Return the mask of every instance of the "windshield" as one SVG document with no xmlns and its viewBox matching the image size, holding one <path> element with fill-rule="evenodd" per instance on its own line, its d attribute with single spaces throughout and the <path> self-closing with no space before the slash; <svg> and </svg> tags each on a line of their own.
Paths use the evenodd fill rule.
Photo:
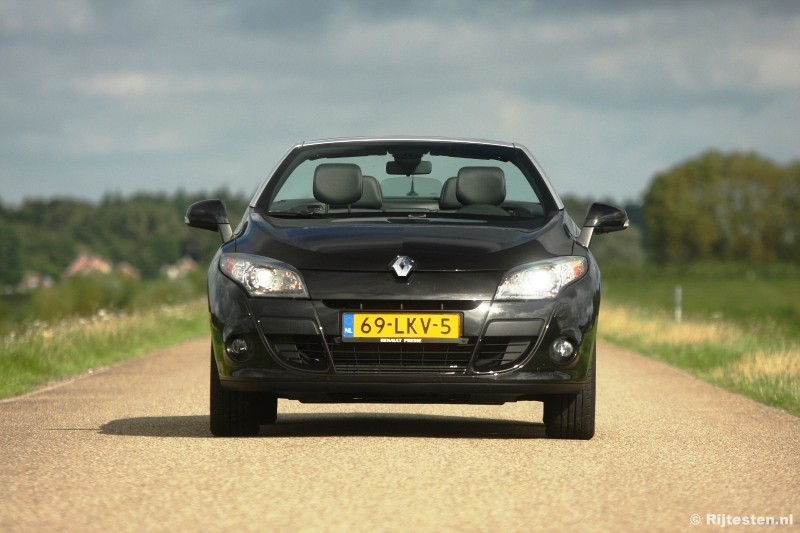
<svg viewBox="0 0 800 533">
<path fill-rule="evenodd" d="M 322 216 L 331 218 L 412 216 L 439 217 L 450 219 L 481 219 L 501 217 L 528 218 L 542 217 L 546 213 L 547 197 L 540 194 L 535 177 L 529 177 L 530 170 L 486 150 L 438 150 L 434 147 L 381 146 L 325 148 L 302 151 L 279 171 L 264 190 L 257 206 L 273 216 Z"/>
</svg>

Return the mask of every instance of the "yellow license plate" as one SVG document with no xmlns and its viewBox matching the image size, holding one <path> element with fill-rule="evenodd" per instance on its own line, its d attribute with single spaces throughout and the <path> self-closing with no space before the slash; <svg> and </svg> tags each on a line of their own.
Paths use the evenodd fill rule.
<svg viewBox="0 0 800 533">
<path fill-rule="evenodd" d="M 459 339 L 461 335 L 461 313 L 403 313 L 381 312 L 370 313 L 354 312 L 345 312 L 342 317 L 342 335 L 344 340 L 375 339 L 388 340 L 393 339 L 423 340 L 436 340 Z"/>
</svg>

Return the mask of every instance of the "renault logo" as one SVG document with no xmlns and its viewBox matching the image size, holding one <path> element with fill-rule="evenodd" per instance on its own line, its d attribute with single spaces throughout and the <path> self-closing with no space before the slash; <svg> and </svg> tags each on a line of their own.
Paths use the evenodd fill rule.
<svg viewBox="0 0 800 533">
<path fill-rule="evenodd" d="M 396 275 L 400 278 L 406 278 L 412 271 L 415 267 L 415 264 L 413 260 L 405 256 L 398 256 L 390 265 Z"/>
</svg>

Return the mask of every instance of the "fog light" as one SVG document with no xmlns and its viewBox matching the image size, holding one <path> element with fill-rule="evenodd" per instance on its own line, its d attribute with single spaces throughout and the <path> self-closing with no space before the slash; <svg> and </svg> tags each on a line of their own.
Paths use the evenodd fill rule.
<svg viewBox="0 0 800 533">
<path fill-rule="evenodd" d="M 228 341 L 226 349 L 231 359 L 237 362 L 243 362 L 249 359 L 252 355 L 252 348 L 247 339 L 240 337 L 236 337 Z"/>
<path fill-rule="evenodd" d="M 565 338 L 558 338 L 550 345 L 550 354 L 551 358 L 554 362 L 562 364 L 570 362 L 575 355 L 575 347 L 571 341 Z"/>
</svg>

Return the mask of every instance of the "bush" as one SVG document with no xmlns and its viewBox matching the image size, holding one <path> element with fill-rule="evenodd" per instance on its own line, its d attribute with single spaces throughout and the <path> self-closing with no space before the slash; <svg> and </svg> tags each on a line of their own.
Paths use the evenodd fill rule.
<svg viewBox="0 0 800 533">
<path fill-rule="evenodd" d="M 188 277 L 173 281 L 162 278 L 154 280 L 142 280 L 123 277 L 117 274 L 99 274 L 70 278 L 59 283 L 52 287 L 40 289 L 32 293 L 23 316 L 29 320 L 33 319 L 51 322 L 71 317 L 92 316 L 103 310 L 112 311 L 144 310 L 168 304 L 175 304 L 189 301 L 205 294 L 205 270 L 199 269 Z"/>
</svg>

